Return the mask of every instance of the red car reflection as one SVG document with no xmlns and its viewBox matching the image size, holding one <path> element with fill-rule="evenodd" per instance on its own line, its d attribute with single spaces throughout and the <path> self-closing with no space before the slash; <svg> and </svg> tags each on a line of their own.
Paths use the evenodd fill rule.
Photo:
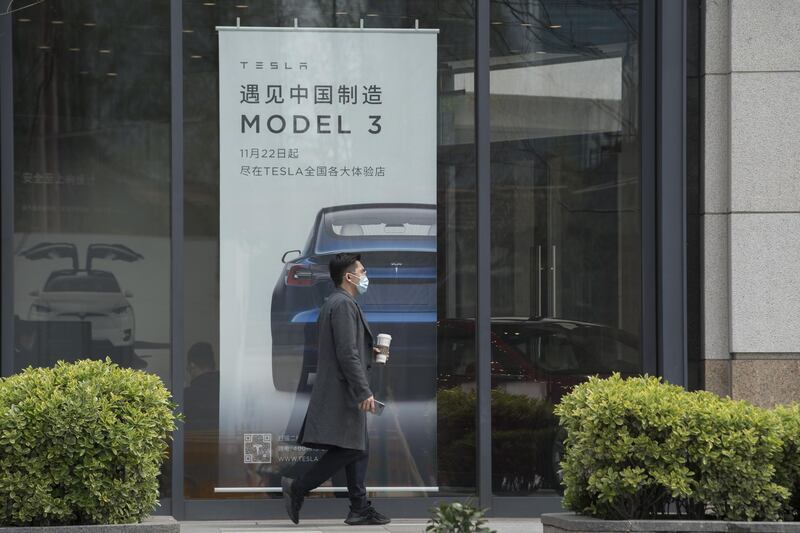
<svg viewBox="0 0 800 533">
<path fill-rule="evenodd" d="M 575 385 L 584 381 L 591 375 L 609 375 L 615 372 L 631 375 L 641 373 L 641 354 L 638 336 L 624 330 L 586 322 L 557 319 L 534 319 L 507 317 L 496 317 L 491 320 L 492 359 L 491 364 L 492 386 L 514 393 L 555 403 Z M 474 319 L 448 319 L 439 322 L 439 388 L 447 388 L 456 386 L 473 387 L 475 380 Z"/>
</svg>

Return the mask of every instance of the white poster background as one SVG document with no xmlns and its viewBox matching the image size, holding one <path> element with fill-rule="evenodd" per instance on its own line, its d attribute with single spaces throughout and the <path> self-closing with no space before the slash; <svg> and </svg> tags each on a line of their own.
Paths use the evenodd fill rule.
<svg viewBox="0 0 800 533">
<path fill-rule="evenodd" d="M 384 202 L 436 204 L 436 31 L 255 28 L 219 28 L 220 192 L 220 486 L 225 487 L 259 484 L 242 460 L 242 436 L 246 433 L 278 433 L 287 424 L 295 393 L 275 391 L 271 371 L 270 304 L 272 292 L 283 267 L 281 258 L 285 251 L 303 248 L 319 208 L 335 205 Z M 305 171 L 321 167 L 373 169 L 373 176 L 308 176 Z M 332 86 L 332 104 L 314 103 L 314 86 Z M 272 134 L 265 125 L 272 114 L 285 118 L 287 130 Z M 358 103 L 340 103 L 339 86 L 356 87 Z M 293 115 L 307 116 L 311 126 L 306 133 L 292 133 Z M 281 86 L 284 103 L 265 103 L 268 85 Z M 366 89 L 373 85 L 380 90 L 380 104 L 364 104 Z M 258 87 L 258 103 L 242 102 L 248 85 Z M 290 98 L 290 87 L 308 88 L 307 99 Z M 242 124 L 243 113 L 250 121 L 259 114 L 261 132 Z M 331 115 L 331 120 L 323 119 L 323 130 L 331 129 L 331 134 L 317 133 L 316 115 Z M 380 115 L 380 134 L 368 133 L 374 122 L 369 115 Z M 251 158 L 252 148 L 273 158 Z M 252 167 L 261 167 L 260 176 L 252 175 Z M 338 115 L 342 121 L 342 129 L 352 133 L 339 133 Z M 282 122 L 274 118 L 271 124 L 276 130 Z M 296 158 L 288 158 L 288 150 L 296 150 Z M 404 409 L 417 409 L 422 406 L 406 405 Z"/>
</svg>

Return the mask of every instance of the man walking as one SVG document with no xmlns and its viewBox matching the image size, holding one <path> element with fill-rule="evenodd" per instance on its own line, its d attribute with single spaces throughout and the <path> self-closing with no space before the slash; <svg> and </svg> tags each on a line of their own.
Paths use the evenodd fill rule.
<svg viewBox="0 0 800 533">
<path fill-rule="evenodd" d="M 389 523 L 389 519 L 376 511 L 366 498 L 365 477 L 369 458 L 366 413 L 375 411 L 375 402 L 367 377 L 375 351 L 371 332 L 355 297 L 366 292 L 369 281 L 359 255 L 339 253 L 329 263 L 330 275 L 337 288 L 327 299 L 321 308 L 318 320 L 319 342 L 317 372 L 306 416 L 298 438 L 300 444 L 307 447 L 327 449 L 325 453 L 304 475 L 294 480 L 283 477 L 282 482 L 283 496 L 290 519 L 297 525 L 300 510 L 306 495 L 341 469 L 345 468 L 350 504 L 350 512 L 345 522 L 350 525 L 381 525 Z"/>
</svg>

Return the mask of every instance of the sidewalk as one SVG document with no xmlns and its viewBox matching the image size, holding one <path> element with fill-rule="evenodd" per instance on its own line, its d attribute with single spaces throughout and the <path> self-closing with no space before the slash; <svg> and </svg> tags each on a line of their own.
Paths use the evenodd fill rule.
<svg viewBox="0 0 800 533">
<path fill-rule="evenodd" d="M 347 526 L 342 521 L 326 520 L 306 520 L 297 525 L 292 524 L 288 521 L 236 521 L 214 522 L 181 522 L 181 533 L 315 533 L 342 532 L 365 533 L 421 533 L 425 531 L 426 519 L 399 519 L 386 526 Z M 541 533 L 542 527 L 539 519 L 489 519 L 489 526 L 499 533 Z"/>
</svg>

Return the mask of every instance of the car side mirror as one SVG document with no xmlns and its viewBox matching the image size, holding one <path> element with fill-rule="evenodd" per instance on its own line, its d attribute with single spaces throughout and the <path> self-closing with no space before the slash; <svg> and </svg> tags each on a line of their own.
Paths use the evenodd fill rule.
<svg viewBox="0 0 800 533">
<path fill-rule="evenodd" d="M 133 291 L 127 290 L 124 291 L 124 295 L 126 298 L 130 298 L 134 296 L 132 292 Z"/>
<path fill-rule="evenodd" d="M 282 263 L 286 263 L 291 260 L 299 258 L 303 251 L 299 250 L 291 250 L 286 252 L 285 252 L 282 257 Z M 296 256 L 292 257 L 291 256 L 292 254 L 296 254 Z"/>
<path fill-rule="evenodd" d="M 38 290 L 34 290 L 29 293 L 29 295 L 33 297 L 37 297 L 40 296 L 40 292 Z"/>
</svg>

